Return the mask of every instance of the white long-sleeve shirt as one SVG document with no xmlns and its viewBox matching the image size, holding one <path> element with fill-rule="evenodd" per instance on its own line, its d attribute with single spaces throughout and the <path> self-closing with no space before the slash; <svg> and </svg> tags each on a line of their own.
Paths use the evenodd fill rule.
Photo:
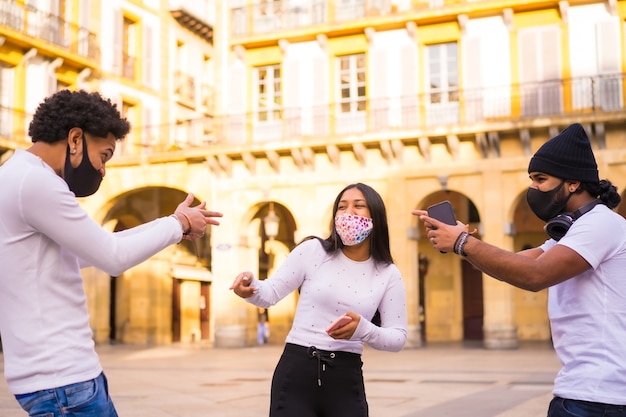
<svg viewBox="0 0 626 417">
<path fill-rule="evenodd" d="M 119 233 L 110 233 L 95 223 L 79 205 L 63 179 L 38 157 L 27 151 L 19 150 L 0 168 L 0 333 L 2 340 L 5 364 L 5 376 L 11 393 L 19 394 L 57 387 L 94 378 L 102 371 L 94 346 L 80 267 L 94 266 L 114 276 L 143 261 L 164 248 L 181 240 L 182 230 L 180 223 L 173 217 L 165 217 Z"/>
<path fill-rule="evenodd" d="M 293 325 L 285 342 L 305 346 L 314 346 L 323 350 L 342 351 L 362 354 L 364 342 L 377 350 L 396 351 L 402 350 L 407 338 L 406 297 L 404 284 L 400 273 L 395 265 L 376 264 L 372 258 L 362 262 L 356 262 L 346 257 L 341 250 L 333 254 L 326 253 L 318 239 L 311 239 L 300 244 L 293 250 L 273 275 L 265 280 L 253 279 L 251 286 L 257 288 L 256 294 L 246 300 L 251 303 L 263 307 L 268 307 L 276 303 L 294 290 L 301 288 Z M 325 331 L 326 327 L 339 316 L 350 311 L 361 315 L 361 320 L 351 340 L 334 340 Z M 381 316 L 381 328 L 375 325 L 370 321 L 378 308 Z"/>
</svg>

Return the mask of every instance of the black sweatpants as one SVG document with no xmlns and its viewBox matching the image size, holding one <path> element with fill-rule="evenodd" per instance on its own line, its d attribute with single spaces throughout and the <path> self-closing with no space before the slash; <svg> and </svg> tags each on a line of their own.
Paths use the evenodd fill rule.
<svg viewBox="0 0 626 417">
<path fill-rule="evenodd" d="M 313 347 L 305 347 L 287 343 L 274 373 L 271 390 L 270 417 L 368 417 L 368 405 L 366 399 L 363 378 L 361 356 L 353 353 L 321 351 Z"/>
</svg>

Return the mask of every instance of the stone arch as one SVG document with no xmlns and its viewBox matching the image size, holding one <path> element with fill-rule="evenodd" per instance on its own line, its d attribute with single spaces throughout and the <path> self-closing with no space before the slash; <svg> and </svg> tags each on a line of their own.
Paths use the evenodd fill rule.
<svg viewBox="0 0 626 417">
<path fill-rule="evenodd" d="M 284 203 L 273 200 L 258 202 L 250 207 L 242 217 L 240 224 L 240 229 L 245 237 L 248 254 L 246 258 L 250 261 L 248 266 L 258 279 L 267 279 L 281 264 L 298 242 L 294 239 L 297 233 L 297 223 L 290 209 Z M 292 325 L 298 298 L 296 291 L 268 309 L 268 321 L 270 330 L 269 343 L 282 343 Z M 246 338 L 248 342 L 257 340 L 256 333 L 258 316 L 255 308 L 249 307 L 247 311 L 247 323 Z M 278 228 L 277 235 L 273 237 L 267 235 L 264 220 L 271 210 L 278 216 Z"/>
<path fill-rule="evenodd" d="M 419 248 L 418 261 L 418 314 L 422 341 L 483 340 L 483 322 L 484 308 L 482 274 L 462 258 L 452 254 L 439 252 L 432 247 L 424 232 L 423 225 L 419 222 L 416 236 Z M 470 230 L 476 229 L 478 239 L 482 230 L 480 217 L 477 207 L 471 199 L 461 192 L 448 190 L 438 190 L 426 195 L 416 207 L 423 209 L 444 200 L 449 200 L 454 207 L 457 220 L 470 225 Z"/>
<path fill-rule="evenodd" d="M 83 270 L 95 341 L 100 343 L 165 344 L 173 341 L 194 342 L 212 339 L 210 286 L 212 279 L 210 271 L 211 263 L 211 227 L 205 237 L 194 242 L 183 240 L 180 244 L 170 246 L 144 262 L 126 271 L 120 277 L 112 277 L 94 268 Z M 178 205 L 186 198 L 187 192 L 178 189 L 165 187 L 142 187 L 116 195 L 104 203 L 96 212 L 95 218 L 109 231 L 119 232 L 173 213 Z M 192 207 L 201 202 L 196 197 Z"/>
</svg>

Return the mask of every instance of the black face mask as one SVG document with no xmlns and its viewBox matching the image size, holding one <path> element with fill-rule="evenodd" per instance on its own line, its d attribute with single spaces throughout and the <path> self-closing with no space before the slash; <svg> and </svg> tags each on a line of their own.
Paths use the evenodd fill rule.
<svg viewBox="0 0 626 417">
<path fill-rule="evenodd" d="M 572 194 L 569 195 L 565 198 L 559 201 L 556 198 L 558 194 L 565 184 L 564 180 L 560 185 L 551 190 L 543 192 L 534 188 L 529 188 L 527 192 L 526 199 L 530 207 L 537 217 L 546 222 L 553 218 L 563 211 L 568 201 Z"/>
<path fill-rule="evenodd" d="M 99 171 L 95 169 L 90 160 L 88 155 L 87 142 L 83 134 L 83 157 L 81 162 L 77 168 L 72 167 L 70 160 L 70 149 L 68 145 L 64 171 L 64 179 L 68 185 L 70 190 L 74 193 L 76 197 L 85 197 L 93 194 L 98 190 L 103 178 Z"/>
</svg>

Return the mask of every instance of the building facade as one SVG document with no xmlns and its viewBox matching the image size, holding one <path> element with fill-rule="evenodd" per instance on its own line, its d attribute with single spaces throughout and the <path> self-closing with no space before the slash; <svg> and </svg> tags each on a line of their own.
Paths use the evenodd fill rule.
<svg viewBox="0 0 626 417">
<path fill-rule="evenodd" d="M 487 348 L 513 348 L 524 340 L 550 340 L 546 291 L 527 293 L 479 273 L 460 257 L 432 250 L 410 210 L 448 199 L 454 204 L 458 219 L 470 224 L 484 241 L 513 251 L 540 244 L 546 237 L 542 225 L 525 204 L 528 159 L 541 144 L 571 123 L 581 122 L 591 138 L 601 177 L 610 179 L 626 198 L 626 85 L 626 1 L 583 1 L 309 0 L 151 1 L 54 1 L 0 1 L 1 63 L 0 103 L 12 125 L 1 124 L 0 146 L 5 160 L 14 148 L 28 145 L 27 118 L 44 95 L 59 88 L 96 88 L 117 101 L 135 127 L 110 165 L 100 192 L 81 202 L 97 221 L 110 230 L 121 230 L 172 212 L 188 191 L 225 216 L 202 242 L 174 246 L 116 278 L 91 269 L 83 270 L 96 342 L 135 343 L 206 342 L 218 346 L 244 346 L 256 343 L 257 310 L 227 290 L 237 273 L 248 269 L 265 279 L 304 236 L 329 234 L 333 198 L 347 183 L 364 182 L 378 190 L 387 204 L 393 256 L 404 278 L 408 296 L 409 346 L 416 347 L 428 341 L 481 340 Z M 30 14 L 34 8 L 59 17 L 89 34 L 88 41 L 64 48 L 17 23 L 15 9 Z M 269 308 L 270 342 L 282 343 L 293 319 L 297 293 Z M 48 82 L 47 89 L 31 88 L 36 83 Z"/>
</svg>

